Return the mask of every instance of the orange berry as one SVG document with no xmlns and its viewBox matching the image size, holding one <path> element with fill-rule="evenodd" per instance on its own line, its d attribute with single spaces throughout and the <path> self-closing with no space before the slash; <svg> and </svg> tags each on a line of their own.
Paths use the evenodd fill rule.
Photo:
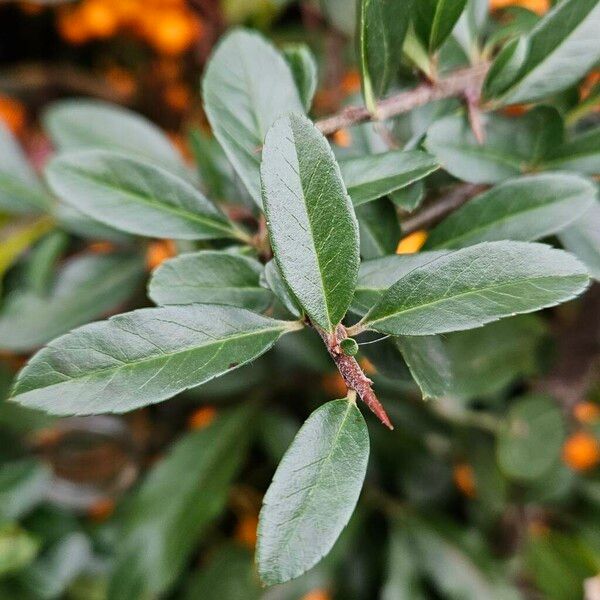
<svg viewBox="0 0 600 600">
<path fill-rule="evenodd" d="M 361 88 L 361 84 L 360 75 L 357 70 L 353 69 L 346 72 L 342 80 L 341 85 L 343 91 L 348 94 L 353 94 L 359 92 Z"/>
<path fill-rule="evenodd" d="M 74 45 L 80 45 L 88 41 L 90 36 L 88 31 L 86 22 L 82 19 L 81 12 L 77 10 L 67 10 L 58 12 L 57 27 L 58 31 L 61 37 L 67 42 Z"/>
<path fill-rule="evenodd" d="M 529 523 L 528 528 L 530 535 L 534 537 L 541 537 L 546 535 L 551 531 L 547 524 L 540 520 L 536 519 Z"/>
<path fill-rule="evenodd" d="M 206 428 L 213 422 L 217 415 L 217 411 L 215 407 L 211 406 L 205 406 L 194 411 L 190 416 L 188 420 L 188 429 L 197 430 Z"/>
<path fill-rule="evenodd" d="M 21 134 L 24 128 L 26 121 L 26 110 L 22 103 L 15 99 L 4 95 L 0 95 L 0 120 L 15 134 Z"/>
<path fill-rule="evenodd" d="M 582 83 L 580 87 L 580 96 L 581 100 L 587 99 L 596 85 L 600 83 L 600 70 L 594 70 L 588 74 Z"/>
<path fill-rule="evenodd" d="M 359 364 L 363 370 L 367 375 L 373 375 L 377 373 L 377 369 L 369 359 L 365 357 L 361 357 L 359 361 Z"/>
<path fill-rule="evenodd" d="M 235 529 L 234 537 L 239 542 L 250 549 L 254 549 L 256 544 L 257 538 L 258 517 L 255 515 L 246 515 L 239 520 Z"/>
<path fill-rule="evenodd" d="M 110 517 L 113 513 L 115 508 L 115 502 L 110 498 L 104 498 L 100 499 L 91 505 L 88 509 L 88 515 L 90 519 L 96 522 L 100 522 L 104 521 Z"/>
<path fill-rule="evenodd" d="M 517 117 L 521 116 L 526 113 L 529 109 L 529 105 L 521 104 L 516 104 L 514 105 L 505 107 L 502 111 L 503 114 L 509 117 Z"/>
<path fill-rule="evenodd" d="M 573 411 L 575 417 L 580 423 L 587 424 L 592 424 L 600 420 L 600 405 L 592 402 L 581 402 L 576 404 Z"/>
<path fill-rule="evenodd" d="M 317 588 L 303 595 L 299 600 L 332 600 L 332 597 L 328 591 L 323 589 Z"/>
<path fill-rule="evenodd" d="M 115 250 L 115 246 L 111 242 L 105 241 L 100 241 L 96 242 L 93 242 L 88 245 L 88 251 L 92 253 L 99 254 L 107 254 L 112 252 Z"/>
<path fill-rule="evenodd" d="M 571 435 L 566 441 L 563 447 L 563 460 L 568 466 L 574 470 L 581 471 L 589 470 L 597 466 L 600 462 L 600 442 L 590 433 L 584 431 L 580 431 Z"/>
<path fill-rule="evenodd" d="M 177 249 L 174 241 L 170 240 L 161 240 L 150 243 L 148 246 L 146 253 L 146 265 L 149 270 L 153 270 L 166 260 L 173 257 L 177 254 Z"/>
<path fill-rule="evenodd" d="M 466 463 L 460 463 L 455 465 L 453 471 L 453 479 L 456 486 L 463 494 L 469 498 L 474 498 L 476 495 L 476 487 L 474 471 L 470 465 Z"/>
<path fill-rule="evenodd" d="M 31 16 L 35 16 L 43 12 L 45 5 L 32 2 L 21 2 L 19 5 L 20 10 L 24 13 Z"/>
<path fill-rule="evenodd" d="M 135 78 L 130 72 L 123 68 L 118 66 L 111 66 L 104 73 L 105 78 L 113 89 L 121 95 L 125 97 L 131 97 L 135 93 L 137 86 Z"/>
<path fill-rule="evenodd" d="M 321 385 L 324 391 L 329 395 L 335 398 L 342 398 L 346 396 L 347 392 L 347 386 L 338 371 L 326 374 L 322 377 Z"/>
<path fill-rule="evenodd" d="M 169 86 L 164 92 L 163 97 L 165 102 L 169 108 L 179 112 L 183 112 L 190 105 L 192 96 L 189 89 L 183 84 L 177 83 Z"/>
<path fill-rule="evenodd" d="M 82 21 L 86 23 L 87 30 L 92 37 L 103 38 L 111 37 L 116 32 L 118 25 L 118 20 L 117 15 L 110 4 L 102 0 L 86 0 L 80 7 Z"/>
<path fill-rule="evenodd" d="M 396 249 L 396 254 L 410 254 L 418 252 L 422 247 L 426 241 L 428 235 L 426 230 L 418 230 L 401 239 Z"/>
<path fill-rule="evenodd" d="M 197 37 L 199 30 L 199 26 L 198 22 L 181 10 L 160 11 L 160 17 L 146 28 L 149 40 L 154 47 L 159 53 L 170 56 L 180 55 L 189 49 Z"/>
<path fill-rule="evenodd" d="M 550 0 L 490 0 L 490 10 L 497 10 L 512 6 L 518 6 L 527 9 L 540 15 L 548 11 L 550 7 Z"/>
<path fill-rule="evenodd" d="M 349 147 L 352 142 L 352 137 L 350 133 L 347 129 L 341 129 L 332 134 L 332 139 L 334 143 L 341 147 Z"/>
</svg>

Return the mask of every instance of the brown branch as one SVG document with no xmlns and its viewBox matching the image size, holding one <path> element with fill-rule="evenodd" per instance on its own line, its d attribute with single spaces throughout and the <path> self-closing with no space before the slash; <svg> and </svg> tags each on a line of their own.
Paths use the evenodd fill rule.
<svg viewBox="0 0 600 600">
<path fill-rule="evenodd" d="M 371 387 L 372 382 L 364 373 L 362 369 L 354 357 L 344 354 L 340 346 L 340 341 L 347 337 L 346 328 L 342 325 L 338 325 L 335 333 L 331 334 L 324 331 L 316 325 L 315 328 L 323 340 L 327 349 L 338 369 L 348 388 L 357 392 L 360 397 L 374 414 L 378 417 L 381 422 L 391 430 L 393 430 L 393 426 L 384 408 L 376 396 Z"/>
<path fill-rule="evenodd" d="M 412 216 L 402 221 L 401 226 L 402 234 L 407 235 L 421 229 L 427 229 L 480 193 L 488 188 L 487 186 L 479 184 L 465 183 L 457 186 L 447 194 L 433 203 L 426 206 L 421 210 Z"/>
<path fill-rule="evenodd" d="M 479 90 L 487 73 L 489 66 L 486 62 L 471 67 L 455 71 L 451 74 L 432 83 L 424 83 L 408 91 L 397 94 L 378 102 L 376 109 L 377 120 L 384 120 L 397 115 L 408 112 L 415 108 L 437 100 L 455 97 L 464 97 L 466 93 L 473 94 L 473 90 Z M 375 119 L 365 106 L 351 106 L 343 109 L 340 113 L 320 120 L 315 123 L 323 134 L 328 135 L 333 133 L 342 128 Z"/>
</svg>

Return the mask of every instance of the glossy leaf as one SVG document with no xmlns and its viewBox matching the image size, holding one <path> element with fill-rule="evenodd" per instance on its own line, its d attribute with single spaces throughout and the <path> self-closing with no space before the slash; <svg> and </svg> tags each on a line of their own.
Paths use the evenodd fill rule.
<svg viewBox="0 0 600 600">
<path fill-rule="evenodd" d="M 586 266 L 591 276 L 597 280 L 600 280 L 600 203 L 595 203 L 592 208 L 573 224 L 569 227 L 561 232 L 559 236 L 561 242 L 565 248 L 576 255 Z"/>
<path fill-rule="evenodd" d="M 271 294 L 259 285 L 259 277 L 263 266 L 255 260 L 247 257 L 218 251 L 202 251 L 194 253 L 180 255 L 164 262 L 155 270 L 149 284 L 149 297 L 158 305 L 202 303 L 221 304 L 245 308 L 259 312 L 267 308 L 272 300 Z"/>
<path fill-rule="evenodd" d="M 288 44 L 283 49 L 283 55 L 290 68 L 304 107 L 308 111 L 311 106 L 318 82 L 318 76 L 316 59 L 310 49 L 306 44 Z"/>
<path fill-rule="evenodd" d="M 61 268 L 48 294 L 30 289 L 16 289 L 9 293 L 0 311 L 0 348 L 11 351 L 24 352 L 33 350 L 74 328 L 104 315 L 108 312 L 119 308 L 132 294 L 142 278 L 144 266 L 140 258 L 123 255 L 103 255 L 85 254 L 68 260 Z"/>
<path fill-rule="evenodd" d="M 418 0 L 414 5 L 414 23 L 415 29 L 421 40 L 429 50 L 431 52 L 437 50 L 451 33 L 454 26 L 460 17 L 465 7 L 467 0 Z"/>
<path fill-rule="evenodd" d="M 354 205 L 357 206 L 376 199 L 406 187 L 422 179 L 439 168 L 437 161 L 431 156 L 421 151 L 391 151 L 383 153 L 368 155 L 356 158 L 340 161 L 340 168 L 345 185 Z"/>
<path fill-rule="evenodd" d="M 101 412 L 125 412 L 137 407 L 155 403 L 230 371 L 260 356 L 285 332 L 297 328 L 297 324 L 275 320 L 235 307 L 196 304 L 139 310 L 115 316 L 108 320 L 83 326 L 55 340 L 35 355 L 19 375 L 13 390 L 13 399 L 26 407 L 42 409 L 54 414 L 91 414 Z"/>
<path fill-rule="evenodd" d="M 428 130 L 425 145 L 428 151 L 435 156 L 445 170 L 459 179 L 475 183 L 497 183 L 509 178 L 515 177 L 542 165 L 545 156 L 558 144 L 562 143 L 563 129 L 562 122 L 556 110 L 546 107 L 538 107 L 517 120 L 494 114 L 487 114 L 483 119 L 486 136 L 484 144 L 480 144 L 475 138 L 465 115 L 451 115 L 438 120 Z"/>
<path fill-rule="evenodd" d="M 386 93 L 400 65 L 404 40 L 410 20 L 410 10 L 408 5 L 391 0 L 360 0 L 358 6 L 359 17 L 357 38 L 359 63 L 361 75 L 363 94 L 367 108 L 372 112 L 376 112 L 376 100 Z"/>
<path fill-rule="evenodd" d="M 153 237 L 183 239 L 206 239 L 239 236 L 222 213 L 188 182 L 159 167 L 122 154 L 103 150 L 84 150 L 61 155 L 52 161 L 46 171 L 48 182 L 53 191 L 65 202 L 89 216 L 110 226 L 131 233 Z"/>
<path fill-rule="evenodd" d="M 257 555 L 258 570 L 262 581 L 268 585 L 285 582 L 300 575 L 312 567 L 329 551 L 347 523 L 356 505 L 366 471 L 369 451 L 369 439 L 365 422 L 356 404 L 345 400 L 335 400 L 322 406 L 313 413 L 300 430 L 281 462 L 265 497 L 259 520 Z"/>
<path fill-rule="evenodd" d="M 509 104 L 529 102 L 550 96 L 572 85 L 586 73 L 600 57 L 597 35 L 600 24 L 600 6 L 596 0 L 564 0 L 555 5 L 540 21 L 526 37 L 527 52 L 520 67 L 516 71 L 509 61 L 505 62 L 503 68 L 510 68 L 514 75 L 510 83 L 497 98 L 500 104 Z M 492 72 L 497 78 L 501 75 L 492 67 Z M 499 60 L 507 61 L 505 57 L 501 54 Z"/>
<path fill-rule="evenodd" d="M 593 206 L 596 201 L 596 188 L 591 182 L 578 176 L 565 173 L 550 173 L 523 177 L 507 181 L 476 197 L 446 218 L 430 232 L 425 247 L 429 249 L 458 248 L 484 241 L 492 241 L 505 239 L 531 241 L 546 237 L 565 228 Z"/>
<path fill-rule="evenodd" d="M 519 479 L 532 479 L 540 477 L 547 471 L 560 459 L 560 454 L 565 435 L 565 428 L 560 410 L 555 401 L 551 398 L 544 396 L 530 396 L 521 399 L 511 408 L 505 428 L 498 437 L 497 448 L 497 455 L 500 466 L 507 475 Z"/>
<path fill-rule="evenodd" d="M 279 119 L 268 132 L 264 146 L 261 173 L 264 205 L 271 242 L 277 263 L 286 282 L 311 319 L 325 330 L 332 331 L 344 316 L 352 298 L 359 266 L 358 229 L 355 215 L 337 164 L 327 141 L 311 122 L 302 115 L 292 115 Z"/>
<path fill-rule="evenodd" d="M 104 149 L 123 152 L 133 156 L 150 161 L 179 172 L 185 170 L 183 161 L 168 137 L 154 124 L 140 115 L 123 107 L 98 100 L 78 98 L 74 99 L 62 100 L 51 105 L 43 115 L 44 124 L 57 148 L 63 151 L 90 149 Z"/>
<path fill-rule="evenodd" d="M 225 411 L 208 427 L 187 434 L 174 445 L 167 456 L 154 469 L 131 500 L 122 519 L 123 526 L 119 534 L 118 554 L 109 589 L 109 597 L 114 600 L 127 600 L 160 595 L 171 587 L 183 569 L 208 525 L 219 516 L 225 507 L 231 483 L 238 471 L 246 453 L 253 409 L 247 405 L 230 411 Z"/>
<path fill-rule="evenodd" d="M 256 203 L 260 206 L 261 196 L 259 169 L 261 154 L 260 150 L 268 129 L 277 118 L 289 112 L 303 112 L 303 106 L 290 68 L 278 51 L 258 34 L 243 30 L 235 30 L 222 39 L 208 64 L 203 83 L 203 91 L 205 110 L 216 137 Z"/>
<path fill-rule="evenodd" d="M 9 130 L 0 121 L 0 212 L 15 213 L 19 214 L 24 213 L 38 212 L 49 208 L 51 201 L 41 182 L 28 161 L 18 143 Z"/>
<path fill-rule="evenodd" d="M 507 316 L 534 311 L 569 300 L 584 291 L 588 283 L 587 271 L 576 259 L 567 253 L 541 244 L 502 241 L 479 244 L 450 253 L 411 271 L 402 277 L 384 293 L 378 302 L 363 319 L 364 325 L 379 332 L 400 335 L 427 335 L 474 328 Z"/>
</svg>

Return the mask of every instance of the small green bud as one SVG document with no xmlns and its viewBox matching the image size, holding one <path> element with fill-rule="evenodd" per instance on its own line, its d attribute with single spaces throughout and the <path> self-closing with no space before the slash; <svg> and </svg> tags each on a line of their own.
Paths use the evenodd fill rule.
<svg viewBox="0 0 600 600">
<path fill-rule="evenodd" d="M 349 356 L 353 356 L 357 354 L 358 350 L 358 344 L 355 339 L 351 338 L 346 338 L 340 341 L 340 346 L 344 354 Z"/>
</svg>

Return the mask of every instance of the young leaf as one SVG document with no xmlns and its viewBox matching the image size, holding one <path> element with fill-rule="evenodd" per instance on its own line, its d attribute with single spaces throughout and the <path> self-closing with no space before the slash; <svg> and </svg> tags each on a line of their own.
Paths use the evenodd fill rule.
<svg viewBox="0 0 600 600">
<path fill-rule="evenodd" d="M 409 272 L 388 289 L 363 319 L 363 326 L 385 333 L 397 335 L 427 335 L 474 328 L 510 315 L 534 311 L 566 301 L 578 295 L 588 286 L 588 275 L 582 264 L 569 254 L 542 244 L 501 241 L 478 244 L 447 254 Z"/>
<path fill-rule="evenodd" d="M 372 114 L 376 112 L 376 100 L 386 93 L 401 62 L 403 42 L 407 31 L 410 18 L 410 9 L 408 4 L 396 2 L 395 0 L 360 0 L 359 6 L 358 41 L 358 53 L 362 83 L 362 88 L 366 106 Z"/>
<path fill-rule="evenodd" d="M 100 412 L 122 412 L 164 400 L 187 389 L 201 384 L 255 359 L 269 349 L 281 335 L 298 327 L 296 323 L 279 321 L 235 307 L 195 304 L 138 310 L 115 316 L 108 320 L 83 326 L 55 340 L 35 355 L 19 375 L 12 392 L 14 400 L 25 406 L 42 409 L 53 414 L 92 414 Z"/>
<path fill-rule="evenodd" d="M 278 117 L 291 111 L 302 112 L 303 106 L 291 71 L 281 54 L 258 34 L 243 30 L 235 30 L 223 38 L 209 62 L 203 82 L 203 94 L 206 113 L 215 135 L 255 202 L 260 206 L 261 193 L 259 169 L 261 154 L 260 150 L 267 130 Z"/>
<path fill-rule="evenodd" d="M 587 267 L 591 276 L 600 281 L 600 203 L 596 202 L 589 211 L 584 214 L 581 218 L 569 227 L 561 232 L 559 236 L 561 242 L 565 248 L 575 254 Z"/>
<path fill-rule="evenodd" d="M 578 218 L 596 202 L 596 188 L 591 182 L 579 176 L 566 173 L 547 173 L 538 175 L 527 176 L 505 182 L 478 196 L 445 219 L 430 232 L 425 247 L 435 249 L 464 247 L 483 241 L 492 241 L 505 239 L 531 241 L 546 237 L 566 227 Z"/>
<path fill-rule="evenodd" d="M 262 581 L 268 585 L 281 583 L 297 577 L 312 567 L 329 552 L 354 511 L 366 472 L 369 452 L 369 439 L 366 424 L 355 403 L 344 400 L 335 400 L 322 406 L 313 413 L 302 427 L 281 462 L 265 497 L 259 520 L 257 551 L 258 570 Z"/>
<path fill-rule="evenodd" d="M 517 70 L 502 52 L 497 59 L 503 62 L 503 69 L 510 69 L 513 76 L 508 86 L 497 99 L 498 103 L 509 104 L 529 102 L 550 96 L 570 86 L 583 76 L 596 62 L 600 56 L 597 34 L 600 27 L 600 5 L 597 0 L 564 0 L 555 5 L 526 37 L 527 54 Z M 496 79 L 501 76 L 503 70 L 492 67 L 491 73 Z M 486 89 L 492 91 L 489 82 Z"/>
<path fill-rule="evenodd" d="M 255 260 L 248 257 L 217 251 L 201 251 L 194 253 L 180 255 L 170 260 L 163 262 L 153 274 L 149 284 L 149 297 L 158 305 L 202 303 L 221 304 L 245 308 L 259 312 L 267 308 L 272 300 L 272 295 L 259 285 L 259 277 L 262 271 L 262 265 Z"/>
<path fill-rule="evenodd" d="M 505 428 L 497 439 L 497 454 L 499 465 L 506 474 L 517 479 L 534 479 L 544 475 L 560 457 L 560 453 L 565 435 L 565 428 L 560 410 L 555 401 L 545 396 L 529 396 L 522 399 L 511 408 Z"/>
<path fill-rule="evenodd" d="M 185 170 L 183 161 L 166 135 L 154 124 L 140 115 L 122 107 L 101 101 L 80 98 L 76 99 L 62 100 L 53 104 L 44 112 L 43 121 L 55 145 L 62 151 L 68 151 L 88 149 L 104 149 L 121 152 L 162 165 L 167 168 L 180 172 Z"/>
<path fill-rule="evenodd" d="M 315 58 L 309 47 L 305 44 L 288 44 L 283 49 L 283 55 L 291 70 L 293 76 L 301 99 L 304 107 L 307 111 L 310 109 L 317 86 L 318 80 L 317 66 Z"/>
<path fill-rule="evenodd" d="M 357 221 L 337 164 L 327 140 L 305 116 L 293 114 L 278 120 L 270 129 L 265 140 L 261 170 L 264 205 L 270 237 L 277 263 L 286 282 L 311 319 L 325 330 L 332 331 L 345 315 L 353 295 L 359 266 L 359 246 Z"/>
<path fill-rule="evenodd" d="M 48 209 L 51 204 L 50 199 L 33 169 L 29 164 L 21 148 L 8 129 L 0 121 L 0 212 L 13 213 L 30 213 Z"/>
<path fill-rule="evenodd" d="M 141 258 L 115 254 L 111 255 L 84 254 L 68 260 L 61 268 L 51 289 L 48 293 L 31 289 L 18 289 L 9 293 L 0 312 L 0 349 L 21 352 L 31 351 L 73 328 L 100 317 L 117 308 L 132 295 L 144 272 L 144 264 Z"/>
<path fill-rule="evenodd" d="M 417 0 L 414 4 L 413 10 L 415 30 L 422 41 L 431 53 L 437 50 L 451 33 L 454 26 L 463 12 L 467 0 Z"/>
<path fill-rule="evenodd" d="M 433 154 L 445 170 L 460 179 L 474 183 L 496 183 L 531 170 L 541 165 L 545 156 L 563 140 L 563 124 L 556 109 L 547 107 L 537 107 L 518 119 L 505 117 L 495 114 L 486 115 L 483 122 L 486 133 L 485 143 L 480 144 L 475 138 L 466 116 L 462 115 L 451 115 L 438 120 L 428 129 L 425 144 L 428 151 Z"/>
<path fill-rule="evenodd" d="M 421 151 L 392 151 L 384 153 L 376 154 L 340 161 L 339 165 L 346 188 L 355 206 L 375 200 L 422 179 L 439 168 L 437 161 L 431 156 Z"/>
<path fill-rule="evenodd" d="M 158 464 L 131 500 L 123 516 L 115 568 L 110 583 L 110 598 L 117 600 L 157 597 L 170 588 L 182 571 L 206 528 L 222 511 L 225 507 L 231 483 L 239 469 L 246 453 L 251 420 L 253 416 L 251 407 L 246 406 L 229 411 L 225 411 L 208 427 L 188 434 L 179 440 L 170 451 L 167 457 Z"/>
<path fill-rule="evenodd" d="M 89 216 L 117 229 L 136 234 L 162 238 L 189 239 L 206 239 L 241 236 L 223 214 L 189 183 L 164 169 L 125 155 L 103 150 L 84 150 L 61 155 L 52 161 L 45 172 L 51 189 L 65 202 Z"/>
</svg>

